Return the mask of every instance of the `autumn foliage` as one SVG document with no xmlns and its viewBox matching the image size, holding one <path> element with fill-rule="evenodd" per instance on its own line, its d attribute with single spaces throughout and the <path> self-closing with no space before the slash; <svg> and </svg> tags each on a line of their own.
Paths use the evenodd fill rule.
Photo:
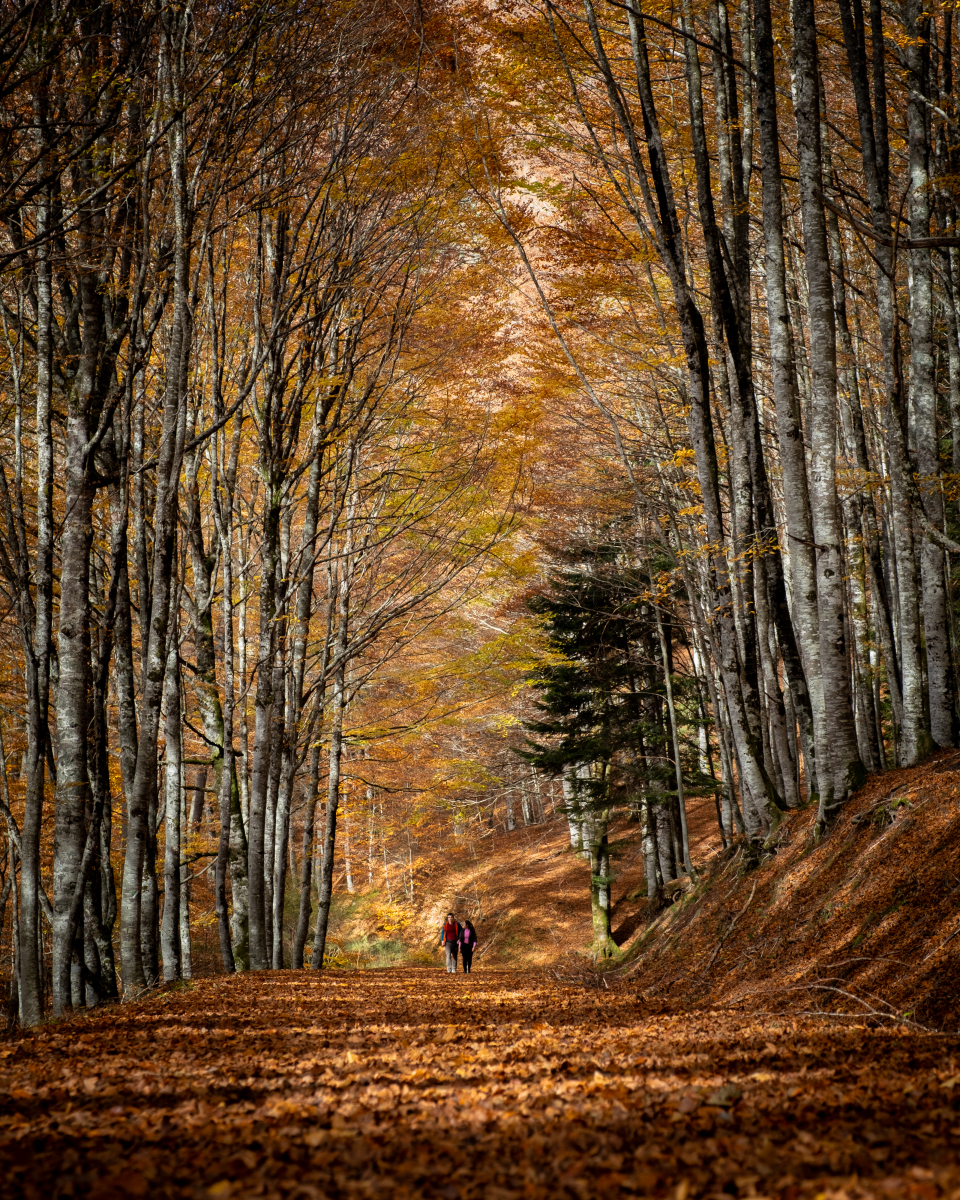
<svg viewBox="0 0 960 1200">
<path fill-rule="evenodd" d="M 902 1029 L 872 1030 L 788 1015 L 760 1018 L 718 1007 L 674 1016 L 651 1015 L 633 988 L 593 991 L 550 976 L 496 971 L 451 979 L 435 970 L 267 973 L 175 987 L 135 1004 L 73 1020 L 17 1039 L 0 1050 L 0 1080 L 8 1106 L 0 1119 L 0 1153 L 6 1194 L 20 1196 L 163 1197 L 296 1196 L 540 1197 L 638 1194 L 655 1196 L 914 1197 L 923 1200 L 953 1194 L 960 1183 L 956 1152 L 960 1071 L 956 1045 Z"/>
</svg>

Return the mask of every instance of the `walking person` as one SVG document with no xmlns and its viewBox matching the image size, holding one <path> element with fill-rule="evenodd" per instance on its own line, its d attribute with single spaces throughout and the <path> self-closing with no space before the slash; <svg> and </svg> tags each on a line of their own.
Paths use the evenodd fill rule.
<svg viewBox="0 0 960 1200">
<path fill-rule="evenodd" d="M 457 966 L 457 956 L 460 937 L 462 930 L 453 913 L 448 913 L 441 930 L 440 944 L 446 951 L 446 972 L 456 974 Z"/>
<path fill-rule="evenodd" d="M 472 961 L 477 939 L 476 930 L 470 920 L 465 920 L 460 937 L 460 948 L 464 973 L 472 973 Z"/>
</svg>

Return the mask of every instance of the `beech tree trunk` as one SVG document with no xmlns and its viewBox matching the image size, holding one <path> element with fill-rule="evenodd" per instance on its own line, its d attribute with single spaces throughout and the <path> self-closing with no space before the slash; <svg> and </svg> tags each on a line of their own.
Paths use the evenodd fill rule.
<svg viewBox="0 0 960 1200">
<path fill-rule="evenodd" d="M 38 203 L 37 298 L 37 385 L 36 408 L 37 472 L 36 502 L 35 599 L 32 607 L 29 603 L 30 591 L 26 583 L 26 563 L 22 563 L 24 578 L 20 581 L 18 614 L 26 678 L 27 710 L 26 789 L 21 848 L 19 966 L 19 999 L 21 1024 L 27 1027 L 38 1024 L 42 1017 L 42 959 L 40 955 L 40 909 L 41 879 L 40 850 L 45 789 L 45 766 L 50 747 L 49 705 L 53 599 L 53 449 L 51 419 L 53 360 L 53 334 L 52 276 L 46 232 L 48 227 L 50 198 L 46 188 L 42 191 Z M 46 89 L 38 91 L 38 123 L 41 145 L 46 137 Z"/>
<path fill-rule="evenodd" d="M 311 966 L 315 969 L 322 969 L 326 949 L 327 935 L 332 897 L 336 835 L 345 706 L 345 685 L 348 638 L 350 571 L 346 560 L 342 567 L 338 605 L 338 622 L 333 654 L 333 669 L 330 720 L 328 780 L 321 866 L 315 931 Z"/>
<path fill-rule="evenodd" d="M 190 347 L 191 314 L 188 307 L 190 250 L 188 224 L 184 129 L 180 120 L 172 122 L 169 137 L 169 155 L 173 186 L 174 230 L 174 295 L 170 343 L 166 357 L 166 375 L 161 436 L 155 473 L 156 491 L 153 516 L 154 546 L 140 710 L 140 724 L 135 775 L 128 802 L 127 839 L 124 860 L 121 912 L 121 975 L 124 994 L 130 994 L 146 985 L 141 943 L 142 876 L 147 857 L 149 812 L 156 802 L 159 721 L 166 663 L 180 468 L 183 456 L 186 421 L 184 382 Z"/>
<path fill-rule="evenodd" d="M 164 983 L 182 978 L 182 958 L 180 940 L 181 781 L 182 777 L 181 720 L 179 650 L 176 627 L 172 625 L 170 633 L 170 648 L 168 652 L 164 693 L 165 720 L 164 779 L 164 888 L 161 927 L 161 946 Z"/>
<path fill-rule="evenodd" d="M 931 250 L 915 247 L 909 251 L 910 358 L 910 416 L 923 509 L 934 527 L 943 528 L 944 514 L 941 490 L 933 334 L 935 309 Z M 946 748 L 956 744 L 956 722 L 954 698 L 954 675 L 949 640 L 943 549 L 926 536 L 920 546 L 921 603 L 930 728 L 930 734 L 935 744 Z M 908 148 L 910 185 L 909 204 L 910 235 L 914 239 L 929 239 L 931 214 L 929 74 L 930 70 L 930 17 L 919 0 L 906 0 L 904 7 L 908 40 L 904 53 L 909 67 L 911 87 L 907 107 Z"/>
<path fill-rule="evenodd" d="M 777 421 L 779 458 L 782 468 L 792 599 L 791 611 L 810 696 L 810 721 L 801 711 L 799 733 L 806 771 L 808 797 L 818 796 L 815 731 L 826 729 L 820 660 L 815 549 L 801 417 L 796 387 L 796 366 L 787 292 L 784 241 L 783 185 L 780 159 L 773 34 L 769 0 L 754 0 L 757 108 L 762 168 L 762 208 L 767 317 L 773 391 Z"/>
<path fill-rule="evenodd" d="M 829 713 L 829 730 L 825 723 L 818 734 L 820 800 L 817 818 L 822 826 L 829 824 L 850 792 L 859 786 L 865 775 L 857 743 L 847 656 L 843 586 L 843 546 L 836 487 L 837 420 L 837 374 L 835 318 L 832 278 L 822 194 L 823 180 L 821 143 L 819 70 L 813 0 L 796 0 L 794 7 L 794 98 L 811 349 L 810 496 L 816 559 L 817 602 L 821 673 L 825 713 Z"/>
</svg>

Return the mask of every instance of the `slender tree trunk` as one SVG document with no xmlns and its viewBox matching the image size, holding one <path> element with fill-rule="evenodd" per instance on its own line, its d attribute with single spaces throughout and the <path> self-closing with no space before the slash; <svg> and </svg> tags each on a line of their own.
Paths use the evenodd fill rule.
<svg viewBox="0 0 960 1200">
<path fill-rule="evenodd" d="M 649 797 L 645 788 L 642 800 L 642 818 L 643 824 L 642 845 L 648 902 L 654 902 L 659 892 L 659 880 L 658 875 L 656 830 Z"/>
<path fill-rule="evenodd" d="M 64 482 L 65 516 L 61 540 L 61 593 L 58 632 L 59 683 L 57 690 L 58 773 L 54 847 L 53 1014 L 60 1017 L 71 1004 L 83 1004 L 82 996 L 71 996 L 71 965 L 74 953 L 74 931 L 70 919 L 75 891 L 84 884 L 79 875 L 86 837 L 86 821 L 92 806 L 88 761 L 88 742 L 90 730 L 91 656 L 90 621 L 90 556 L 93 538 L 92 513 L 93 488 L 89 475 L 87 446 L 100 345 L 96 298 L 88 297 L 86 308 L 91 327 L 85 327 L 81 363 L 68 403 Z M 93 290 L 93 280 L 84 279 L 83 290 Z"/>
<path fill-rule="evenodd" d="M 332 684 L 328 785 L 317 913 L 311 966 L 315 969 L 322 969 L 325 952 L 333 885 L 334 859 L 339 791 L 345 694 L 345 671 L 347 598 L 342 595 L 340 607 L 340 621 L 335 648 L 335 663 Z M 345 571 L 340 588 L 348 595 L 347 573 Z"/>
<path fill-rule="evenodd" d="M 820 801 L 817 819 L 822 827 L 830 823 L 844 800 L 866 777 L 857 744 L 849 675 L 844 614 L 842 537 L 836 489 L 837 420 L 837 372 L 835 318 L 832 278 L 822 194 L 823 180 L 821 139 L 819 70 L 813 0 L 794 0 L 794 97 L 811 350 L 810 495 L 817 568 L 817 599 L 821 673 L 825 712 L 830 714 L 830 728 L 818 732 Z"/>
<path fill-rule="evenodd" d="M 235 700 L 233 629 L 233 533 L 232 526 L 233 498 L 229 496 L 225 505 L 215 513 L 223 563 L 223 638 L 224 704 L 222 708 L 223 761 L 218 793 L 218 801 L 220 828 L 215 873 L 215 905 L 222 962 L 226 973 L 233 973 L 237 968 L 234 947 L 237 931 L 231 929 L 226 896 L 226 877 L 231 854 L 232 832 L 235 810 L 240 806 L 236 777 L 233 727 Z"/>
<path fill-rule="evenodd" d="M 110 666 L 119 614 L 118 608 L 127 547 L 125 526 L 116 527 L 111 518 L 110 580 L 103 580 L 100 588 L 102 600 L 98 608 L 99 635 L 93 661 L 91 707 L 88 759 L 92 804 L 84 853 L 89 856 L 89 871 L 84 867 L 84 943 L 87 968 L 87 1004 L 118 997 L 113 939 L 117 910 L 116 882 L 112 862 L 112 818 L 108 713 Z"/>
<path fill-rule="evenodd" d="M 594 814 L 591 819 L 591 834 L 589 848 L 591 871 L 591 900 L 594 943 L 594 953 L 600 957 L 610 957 L 616 949 L 611 937 L 610 908 L 609 850 L 606 815 Z"/>
<path fill-rule="evenodd" d="M 367 812 L 367 889 L 372 891 L 374 883 L 374 848 L 375 844 L 374 833 L 375 803 L 373 789 L 368 786 L 366 790 Z"/>
<path fill-rule="evenodd" d="M 696 878 L 697 874 L 692 864 L 688 833 L 680 748 L 673 694 L 670 657 L 659 608 L 654 604 L 654 610 L 664 671 L 665 692 L 671 737 L 682 839 L 683 866 L 685 870 L 692 878 Z"/>
<path fill-rule="evenodd" d="M 851 536 L 848 540 L 848 553 L 852 568 L 850 572 L 851 645 L 854 667 L 857 730 L 862 759 L 868 771 L 883 770 L 883 761 L 877 742 L 877 717 L 874 710 L 872 677 L 867 648 L 869 633 L 866 619 L 867 603 L 862 552 Z"/>
<path fill-rule="evenodd" d="M 933 275 L 930 249 L 914 248 L 909 251 L 910 365 L 911 424 L 916 450 L 916 463 L 921 480 L 921 502 L 930 522 L 942 529 L 944 513 L 941 488 L 933 337 L 934 315 Z M 922 612 L 930 727 L 932 740 L 943 748 L 956 745 L 953 673 L 949 640 L 943 549 L 926 536 L 920 546 Z M 920 0 L 905 0 L 907 42 L 904 51 L 909 68 L 910 88 L 907 104 L 907 118 L 910 185 L 909 202 L 910 235 L 914 239 L 930 238 L 931 183 L 929 166 L 930 134 L 928 96 L 930 17 Z"/>
<path fill-rule="evenodd" d="M 580 768 L 575 768 L 573 776 L 565 775 L 562 782 L 564 799 L 564 808 L 568 823 L 571 848 L 581 854 L 584 850 L 583 823 L 577 781 L 580 776 Z"/>
<path fill-rule="evenodd" d="M 20 1021 L 25 1028 L 38 1024 L 42 1017 L 42 959 L 40 955 L 40 849 L 45 788 L 45 763 L 49 746 L 49 704 L 53 598 L 53 448 L 51 422 L 53 371 L 53 311 L 51 270 L 48 243 L 41 239 L 37 252 L 37 384 L 36 417 L 37 464 L 35 602 L 34 621 L 31 639 L 25 611 L 21 621 L 21 637 L 27 681 L 27 741 L 26 790 L 21 847 L 19 967 L 20 971 Z M 43 239 L 49 224 L 49 194 L 42 192 L 38 209 L 38 233 Z"/>
<path fill-rule="evenodd" d="M 889 468 L 894 570 L 891 574 L 897 645 L 886 652 L 889 672 L 892 655 L 898 662 L 890 674 L 897 674 L 902 697 L 898 756 L 901 765 L 913 765 L 932 748 L 921 656 L 918 561 L 909 495 L 910 485 L 906 443 L 899 319 L 896 292 L 896 263 L 892 245 L 893 223 L 889 200 L 889 151 L 883 17 L 881 0 L 871 0 L 872 79 L 868 77 L 862 0 L 839 0 L 848 64 L 856 98 L 863 168 L 873 225 L 879 237 L 875 247 L 878 318 L 884 361 L 885 441 Z M 879 580 L 875 563 L 871 563 L 872 574 Z"/>
<path fill-rule="evenodd" d="M 672 843 L 672 832 L 670 826 L 670 815 L 663 795 L 658 798 L 654 797 L 654 808 L 656 833 L 655 838 L 658 854 L 658 864 L 662 883 L 672 882 L 677 877 L 675 860 Z"/>
<path fill-rule="evenodd" d="M 274 697 L 268 782 L 264 820 L 264 914 L 267 961 L 273 965 L 275 954 L 273 937 L 275 880 L 274 871 L 278 832 L 278 811 L 280 803 L 280 785 L 284 752 L 284 736 L 286 724 L 287 689 L 285 677 L 286 653 L 285 623 L 286 598 L 277 595 L 277 610 L 285 616 L 277 622 L 277 633 L 275 645 L 272 693 Z M 285 570 L 281 565 L 281 571 L 285 576 Z"/>
<path fill-rule="evenodd" d="M 182 773 L 180 682 L 179 653 L 176 625 L 171 624 L 164 693 L 165 721 L 164 781 L 164 889 L 161 928 L 161 945 L 164 983 L 174 981 L 182 977 L 182 958 L 180 940 L 181 781 Z"/>
<path fill-rule="evenodd" d="M 348 813 L 346 803 L 344 803 L 343 810 L 343 846 L 345 877 L 345 881 L 348 893 L 353 894 L 355 890 L 352 874 L 352 866 L 350 850 L 350 826 Z"/>
<path fill-rule="evenodd" d="M 350 592 L 353 574 L 352 545 L 353 503 L 347 513 L 347 530 L 340 572 L 337 612 L 337 625 L 332 654 L 333 675 L 330 726 L 328 782 L 322 859 L 312 963 L 313 969 L 322 969 L 325 951 L 332 895 L 337 814 L 339 804 L 341 759 L 343 746 L 343 727 L 346 699 L 346 674 L 350 609 Z"/>
<path fill-rule="evenodd" d="M 796 808 L 800 802 L 796 783 L 797 769 L 791 750 L 784 697 L 777 671 L 776 644 L 769 614 L 769 582 L 767 576 L 768 558 L 760 558 L 755 565 L 755 606 L 762 685 L 767 704 L 767 716 L 772 755 L 775 761 L 779 788 L 788 808 Z"/>
<path fill-rule="evenodd" d="M 156 472 L 156 498 L 154 508 L 154 546 L 148 644 L 145 651 L 136 771 L 128 807 L 128 821 L 121 908 L 121 974 L 125 994 L 146 986 L 141 944 L 141 886 L 147 851 L 149 811 L 156 801 L 158 736 L 166 655 L 176 524 L 178 483 L 185 431 L 185 406 L 182 401 L 182 370 L 188 350 L 186 290 L 186 245 L 179 268 L 171 344 L 167 364 L 167 377 L 161 437 Z"/>
<path fill-rule="evenodd" d="M 264 522 L 260 598 L 261 609 L 256 691 L 253 765 L 249 803 L 248 840 L 250 965 L 253 970 L 268 969 L 266 921 L 265 844 L 266 817 L 274 723 L 273 661 L 276 650 L 275 602 L 279 547 L 279 510 L 271 494 Z"/>
<path fill-rule="evenodd" d="M 292 965 L 294 969 L 302 969 L 311 912 L 313 851 L 317 798 L 319 783 L 320 749 L 319 742 L 315 742 L 310 751 L 306 801 L 302 839 L 302 858 L 299 888 L 299 904 L 298 919 L 292 947 Z"/>
<path fill-rule="evenodd" d="M 190 921 L 190 904 L 191 894 L 190 861 L 184 850 L 183 838 L 181 840 L 181 853 L 179 867 L 180 884 L 179 889 L 180 904 L 178 917 L 179 923 L 179 940 L 181 956 L 181 975 L 184 980 L 192 979 L 192 943 Z M 191 830 L 190 811 L 187 799 L 186 787 L 181 788 L 181 828 L 188 836 Z"/>
<path fill-rule="evenodd" d="M 196 652 L 197 700 L 206 738 L 210 748 L 213 773 L 213 790 L 219 801 L 222 789 L 225 757 L 225 705 L 234 703 L 232 695 L 225 695 L 222 703 L 216 674 L 217 656 L 212 615 L 215 581 L 213 577 L 214 557 L 206 552 L 194 461 L 188 472 L 191 500 L 189 518 L 191 561 L 195 591 L 194 614 L 194 640 Z M 244 970 L 248 964 L 247 846 L 234 756 L 234 778 L 230 781 L 231 813 L 229 840 L 229 871 L 232 903 L 231 926 L 233 942 L 233 959 L 237 969 Z M 218 507 L 217 527 L 224 530 L 223 536 L 217 535 L 225 573 L 229 566 L 231 580 L 233 564 L 233 498 L 235 466 L 231 465 L 227 471 L 226 486 L 229 494 L 224 503 Z"/>
<path fill-rule="evenodd" d="M 796 389 L 796 367 L 786 285 L 784 238 L 783 186 L 780 159 L 773 34 L 769 0 L 754 0 L 757 106 L 762 168 L 762 212 L 764 239 L 765 289 L 773 392 L 777 421 L 779 459 L 782 467 L 784 507 L 787 528 L 793 621 L 810 695 L 810 722 L 801 712 L 799 733 L 806 770 L 809 796 L 816 796 L 815 728 L 825 729 L 819 646 L 816 570 L 813 529 L 799 402 Z"/>
<path fill-rule="evenodd" d="M 272 966 L 276 969 L 283 969 L 283 920 L 285 911 L 287 866 L 291 810 L 291 790 L 295 770 L 296 746 L 289 743 L 287 733 L 296 729 L 289 717 L 289 711 L 292 706 L 288 683 L 288 695 L 285 709 L 286 715 L 280 731 L 281 745 L 280 761 L 278 765 L 278 777 L 273 854 L 273 900 L 271 914 L 272 933 L 271 938 Z"/>
<path fill-rule="evenodd" d="M 949 249 L 947 294 L 944 303 L 948 364 L 948 389 L 951 435 L 951 472 L 960 475 L 960 306 L 958 302 L 958 283 L 960 279 L 960 250 L 953 248 Z"/>
</svg>

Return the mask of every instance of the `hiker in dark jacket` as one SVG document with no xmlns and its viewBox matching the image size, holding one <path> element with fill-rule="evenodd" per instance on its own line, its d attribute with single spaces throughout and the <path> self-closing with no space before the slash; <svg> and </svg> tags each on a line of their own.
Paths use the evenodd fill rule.
<svg viewBox="0 0 960 1200">
<path fill-rule="evenodd" d="M 473 923 L 466 919 L 460 935 L 460 948 L 464 973 L 471 973 L 473 954 L 476 947 L 477 935 Z"/>
<path fill-rule="evenodd" d="M 457 964 L 457 956 L 462 928 L 452 913 L 448 913 L 440 934 L 440 945 L 446 950 L 446 972 L 456 974 Z"/>
</svg>

